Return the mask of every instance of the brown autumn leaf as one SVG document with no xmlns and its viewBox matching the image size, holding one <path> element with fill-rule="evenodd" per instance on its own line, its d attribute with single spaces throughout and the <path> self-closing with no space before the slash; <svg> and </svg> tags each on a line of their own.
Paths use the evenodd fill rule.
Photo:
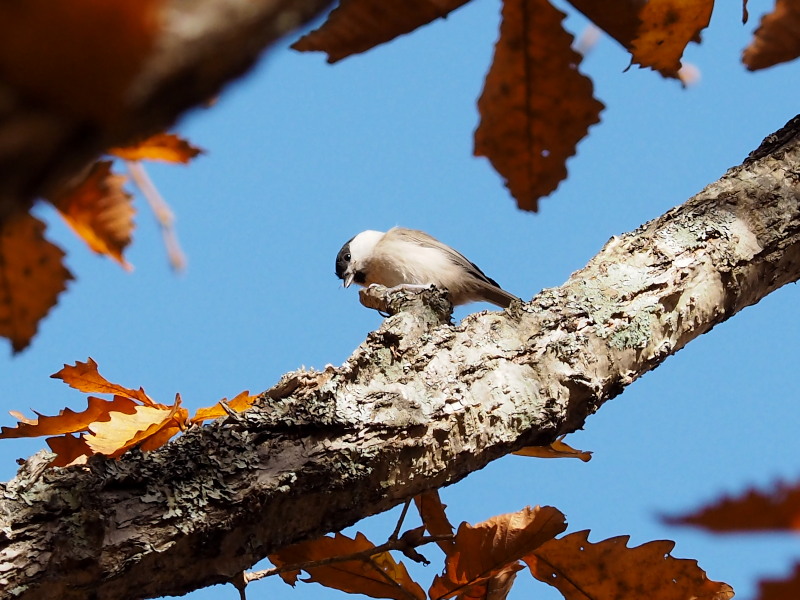
<svg viewBox="0 0 800 600">
<path fill-rule="evenodd" d="M 784 62 L 792 60 L 800 56 L 800 3 L 795 0 L 776 0 L 774 11 L 763 17 L 751 43 L 743 52 L 742 61 L 750 71 L 766 68 Z"/>
<path fill-rule="evenodd" d="M 127 106 L 129 86 L 149 52 L 159 25 L 158 16 L 161 0 L 33 0 L 0 3 L 0 71 L 5 82 L 23 90 L 38 104 L 50 104 L 77 115 L 103 122 L 114 121 Z"/>
<path fill-rule="evenodd" d="M 714 0 L 649 0 L 642 8 L 639 14 L 641 23 L 631 44 L 632 63 L 656 70 L 664 76 L 677 77 L 681 66 L 681 58 L 685 49 L 689 42 L 699 40 L 700 32 L 708 26 L 713 8 Z"/>
<path fill-rule="evenodd" d="M 400 35 L 408 33 L 436 19 L 445 17 L 452 11 L 466 3 L 469 0 L 406 0 L 402 2 L 386 2 L 382 0 L 342 0 L 330 14 L 321 27 L 303 36 L 290 47 L 297 51 L 325 51 L 328 55 L 327 62 L 332 63 L 354 54 L 366 51 L 378 45 L 389 41 Z"/>
<path fill-rule="evenodd" d="M 43 234 L 46 225 L 29 214 L 20 213 L 4 220 L 0 227 L 0 335 L 9 339 L 16 354 L 26 348 L 37 331 L 39 322 L 57 302 L 57 297 L 66 287 L 66 282 L 74 278 L 61 262 L 65 254 L 56 246 L 47 241 Z"/>
<path fill-rule="evenodd" d="M 430 490 L 419 495 L 414 498 L 415 504 L 419 512 L 422 522 L 429 534 L 436 536 L 443 535 L 453 535 L 454 529 L 447 517 L 445 511 L 446 506 L 442 503 L 437 490 Z M 455 543 L 454 539 L 445 539 L 437 542 L 439 546 L 446 555 L 450 553 L 455 547 Z"/>
<path fill-rule="evenodd" d="M 154 449 L 166 442 L 169 438 L 163 439 L 164 432 L 174 432 L 180 429 L 188 417 L 187 411 L 180 407 L 180 395 L 178 395 L 175 402 L 171 407 L 158 404 L 151 406 L 137 406 L 132 414 L 115 412 L 110 414 L 107 421 L 91 423 L 88 428 L 94 435 L 85 435 L 85 441 L 93 452 L 116 458 L 126 451 L 146 441 L 151 441 L 147 448 L 142 444 L 143 449 Z M 157 446 L 152 442 L 153 436 L 161 443 Z"/>
<path fill-rule="evenodd" d="M 757 600 L 784 600 L 800 598 L 800 563 L 796 563 L 793 571 L 787 579 L 777 579 L 763 580 L 759 581 Z"/>
<path fill-rule="evenodd" d="M 111 161 L 98 161 L 93 166 L 85 178 L 79 183 L 52 196 L 50 200 L 76 234 L 83 239 L 94 252 L 110 256 L 127 269 L 131 268 L 123 256 L 123 251 L 131 242 L 134 225 L 133 219 L 135 211 L 132 205 L 132 196 L 123 189 L 126 177 L 111 172 Z"/>
<path fill-rule="evenodd" d="M 328 587 L 350 593 L 366 595 L 375 598 L 389 598 L 397 600 L 425 600 L 425 594 L 421 587 L 411 579 L 403 563 L 397 563 L 389 552 L 383 552 L 370 557 L 336 562 L 321 566 L 304 568 L 309 576 L 304 582 L 316 582 Z M 269 556 L 270 561 L 278 567 L 357 553 L 367 554 L 375 547 L 363 534 L 357 533 L 355 540 L 340 533 L 336 533 L 332 538 L 328 536 L 284 548 Z M 298 570 L 281 573 L 281 577 L 289 584 L 295 585 L 299 574 Z"/>
<path fill-rule="evenodd" d="M 770 490 L 765 491 L 752 489 L 737 497 L 724 497 L 690 514 L 664 517 L 662 521 L 674 525 L 691 525 L 718 532 L 731 532 L 777 530 L 800 530 L 800 483 L 788 484 L 778 483 Z"/>
<path fill-rule="evenodd" d="M 592 455 L 592 451 L 584 451 L 573 448 L 562 441 L 563 437 L 559 439 L 548 446 L 528 446 L 514 452 L 514 455 L 543 458 L 576 458 L 584 462 L 591 460 Z"/>
<path fill-rule="evenodd" d="M 571 48 L 572 36 L 563 29 L 561 23 L 565 15 L 545 0 L 506 0 L 503 5 L 502 23 L 492 65 L 486 78 L 484 89 L 478 103 L 481 121 L 475 133 L 475 155 L 488 157 L 495 169 L 506 179 L 506 184 L 521 209 L 538 211 L 538 199 L 551 193 L 567 175 L 565 160 L 576 153 L 576 145 L 586 134 L 589 126 L 598 122 L 603 105 L 592 97 L 592 82 L 576 70 L 582 57 Z"/>
<path fill-rule="evenodd" d="M 68 408 L 62 409 L 57 416 L 46 416 L 36 413 L 38 418 L 31 420 L 13 410 L 9 412 L 21 422 L 14 428 L 0 427 L 0 439 L 43 436 L 64 434 L 85 431 L 91 423 L 109 419 L 109 413 L 116 412 L 128 414 L 133 414 L 136 408 L 136 403 L 127 398 L 115 396 L 113 400 L 107 400 L 95 397 L 89 395 L 87 410 L 76 412 Z"/>
<path fill-rule="evenodd" d="M 204 151 L 173 133 L 158 133 L 136 144 L 124 147 L 114 148 L 108 151 L 110 154 L 129 161 L 148 160 L 159 160 L 167 162 L 186 164 Z"/>
<path fill-rule="evenodd" d="M 214 419 L 225 416 L 229 413 L 222 407 L 222 402 L 225 402 L 229 408 L 237 412 L 241 412 L 252 406 L 259 396 L 253 396 L 249 395 L 249 391 L 243 391 L 231 400 L 224 399 L 211 407 L 204 407 L 197 410 L 195 414 L 190 420 L 190 424 L 198 424 L 205 420 Z"/>
<path fill-rule="evenodd" d="M 63 368 L 51 376 L 51 378 L 60 379 L 74 389 L 89 393 L 112 394 L 138 401 L 145 405 L 156 406 L 142 388 L 135 390 L 118 385 L 110 382 L 99 374 L 97 364 L 90 356 L 86 362 L 76 361 L 74 366 L 65 364 Z"/>
<path fill-rule="evenodd" d="M 680 60 L 688 42 L 699 39 L 699 32 L 708 25 L 713 7 L 713 0 L 653 0 L 646 2 L 639 0 L 626 0 L 610 3 L 605 0 L 567 0 L 595 24 L 616 40 L 632 54 L 632 63 L 657 70 L 664 76 L 679 77 Z"/>
<path fill-rule="evenodd" d="M 46 438 L 46 442 L 56 456 L 48 466 L 52 466 L 63 467 L 75 464 L 81 464 L 85 463 L 86 459 L 93 454 L 91 449 L 86 442 L 83 435 L 76 437 L 70 434 L 66 434 L 61 436 Z"/>
<path fill-rule="evenodd" d="M 588 541 L 588 531 L 581 531 L 545 543 L 523 558 L 535 578 L 557 588 L 566 600 L 591 600 L 602 598 L 646 597 L 650 600 L 672 600 L 676 598 L 692 598 L 698 600 L 728 600 L 735 594 L 728 584 L 709 580 L 695 560 L 677 559 L 669 555 L 674 547 L 674 542 L 666 540 L 653 541 L 631 549 L 626 546 L 630 536 L 621 536 L 594 543 Z"/>
<path fill-rule="evenodd" d="M 499 575 L 523 568 L 517 563 L 521 558 L 566 529 L 564 514 L 550 506 L 533 508 L 527 507 L 521 511 L 497 516 L 474 526 L 464 523 L 460 525 L 455 538 L 455 547 L 447 556 L 445 572 L 435 578 L 428 592 L 431 600 L 439 600 L 463 595 L 487 597 L 489 581 Z"/>
</svg>

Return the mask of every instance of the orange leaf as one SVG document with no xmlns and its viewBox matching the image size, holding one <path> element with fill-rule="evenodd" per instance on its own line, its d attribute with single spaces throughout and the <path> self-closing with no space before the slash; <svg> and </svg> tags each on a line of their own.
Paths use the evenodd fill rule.
<svg viewBox="0 0 800 600">
<path fill-rule="evenodd" d="M 57 302 L 57 297 L 66 287 L 66 282 L 73 277 L 61 262 L 65 253 L 44 238 L 44 224 L 28 214 L 21 213 L 4 220 L 0 228 L 0 336 L 9 338 L 14 352 L 19 352 L 28 346 L 31 339 L 36 333 L 39 322 Z"/>
<path fill-rule="evenodd" d="M 142 442 L 154 436 L 162 443 L 167 442 L 163 437 L 165 430 L 175 431 L 175 427 L 179 427 L 185 422 L 186 414 L 185 409 L 180 409 L 180 395 L 173 406 L 169 407 L 163 405 L 145 406 L 137 406 L 132 414 L 112 412 L 108 421 L 91 423 L 88 428 L 94 435 L 86 437 L 86 442 L 93 452 L 102 454 L 115 458 Z"/>
<path fill-rule="evenodd" d="M 758 600 L 785 600 L 793 598 L 800 598 L 800 563 L 796 563 L 793 572 L 788 579 L 780 580 L 763 580 L 759 581 L 759 587 Z"/>
<path fill-rule="evenodd" d="M 50 377 L 60 379 L 74 389 L 89 393 L 95 393 L 114 394 L 137 401 L 149 406 L 164 406 L 155 404 L 147 395 L 142 388 L 135 390 L 111 383 L 99 374 L 96 363 L 90 356 L 85 363 L 78 361 L 72 366 L 65 364 L 61 370 Z"/>
<path fill-rule="evenodd" d="M 310 577 L 305 582 L 316 582 L 328 587 L 351 593 L 363 594 L 375 598 L 389 598 L 397 600 L 424 600 L 425 594 L 421 587 L 411 579 L 403 563 L 397 563 L 389 552 L 382 552 L 364 560 L 356 559 L 339 562 L 334 562 L 324 566 L 305 568 Z M 368 551 L 375 546 L 362 534 L 358 532 L 354 540 L 337 532 L 333 537 L 326 537 L 286 547 L 268 557 L 278 567 Z M 297 578 L 298 571 L 280 574 L 286 582 L 293 585 Z"/>
<path fill-rule="evenodd" d="M 693 513 L 681 516 L 667 517 L 663 519 L 667 524 L 692 525 L 719 532 L 753 531 L 776 530 L 780 531 L 791 530 L 800 530 L 800 483 L 789 485 L 778 483 L 772 490 L 766 491 L 751 489 L 737 498 L 725 497 Z"/>
<path fill-rule="evenodd" d="M 605 0 L 569 0 L 572 5 L 632 53 L 632 63 L 658 70 L 663 76 L 678 77 L 681 57 L 688 42 L 699 39 L 699 32 L 708 25 L 713 7 L 713 0 L 652 0 L 645 2 L 638 0 L 619 0 L 611 5 Z"/>
<path fill-rule="evenodd" d="M 26 0 L 22 2 L 0 2 L 0 71 L 5 82 L 25 91 L 36 104 L 51 104 L 77 115 L 100 121 L 113 121 L 130 103 L 129 88 L 141 65 L 148 56 L 158 25 L 158 11 L 162 0 Z"/>
<path fill-rule="evenodd" d="M 51 462 L 49 466 L 55 466 L 62 467 L 85 462 L 87 456 L 91 456 L 93 452 L 86 442 L 83 435 L 74 438 L 70 433 L 62 436 L 52 437 L 45 440 L 56 456 Z"/>
<path fill-rule="evenodd" d="M 478 103 L 481 121 L 475 133 L 475 155 L 487 157 L 500 175 L 506 179 L 506 185 L 521 209 L 538 211 L 538 199 L 551 193 L 567 175 L 565 161 L 576 152 L 576 145 L 586 134 L 589 126 L 598 122 L 603 105 L 592 97 L 592 82 L 576 70 L 583 58 L 571 48 L 572 36 L 562 29 L 561 22 L 565 15 L 545 0 L 506 0 L 503 4 L 503 19 L 492 65 L 486 78 L 484 89 Z"/>
<path fill-rule="evenodd" d="M 204 151 L 194 146 L 187 141 L 172 133 L 158 133 L 134 145 L 110 149 L 109 153 L 129 161 L 148 160 L 159 160 L 168 162 L 185 164 Z"/>
<path fill-rule="evenodd" d="M 493 577 L 523 568 L 517 563 L 521 558 L 565 529 L 566 525 L 563 514 L 554 507 L 536 507 L 532 509 L 528 507 L 519 512 L 496 516 L 473 527 L 466 523 L 461 524 L 455 538 L 455 547 L 446 560 L 445 574 L 436 577 L 429 591 L 431 600 L 438 600 L 462 595 L 475 596 L 486 596 L 488 583 Z"/>
<path fill-rule="evenodd" d="M 321 27 L 305 35 L 291 46 L 296 51 L 323 51 L 328 53 L 328 62 L 332 63 L 357 53 L 363 52 L 422 26 L 438 18 L 443 18 L 469 0 L 405 0 L 401 2 L 387 2 L 383 0 L 341 0 L 338 7 L 333 10 Z"/>
<path fill-rule="evenodd" d="M 797 1 L 785 0 L 776 0 L 774 11 L 763 17 L 751 43 L 744 51 L 742 60 L 749 70 L 756 70 L 765 68 L 797 58 L 800 54 L 800 5 Z"/>
<path fill-rule="evenodd" d="M 91 423 L 108 419 L 111 412 L 131 414 L 135 411 L 136 405 L 133 401 L 118 395 L 111 401 L 89 396 L 87 410 L 77 413 L 68 408 L 61 410 L 57 416 L 44 416 L 37 413 L 38 419 L 34 420 L 25 419 L 20 413 L 11 412 L 20 422 L 16 428 L 0 427 L 0 439 L 54 435 L 77 432 L 86 430 Z"/>
<path fill-rule="evenodd" d="M 190 423 L 195 424 L 200 423 L 205 420 L 214 419 L 225 416 L 228 414 L 222 406 L 222 402 L 226 402 L 229 408 L 237 412 L 241 412 L 250 407 L 257 400 L 258 396 L 250 396 L 248 391 L 243 391 L 230 401 L 224 399 L 211 407 L 206 407 L 198 409 L 193 417 L 191 418 Z"/>
<path fill-rule="evenodd" d="M 630 536 L 619 536 L 595 544 L 588 542 L 588 531 L 581 531 L 546 543 L 523 558 L 536 578 L 557 588 L 566 600 L 588 600 L 598 598 L 630 598 L 632 590 L 638 590 L 650 600 L 671 600 L 675 598 L 693 598 L 697 600 L 727 600 L 734 595 L 731 587 L 724 583 L 709 580 L 695 560 L 677 559 L 669 555 L 675 542 L 664 540 L 650 542 L 634 548 L 625 547 Z"/>
<path fill-rule="evenodd" d="M 81 182 L 67 190 L 62 191 L 49 198 L 67 223 L 87 244 L 95 253 L 108 255 L 116 260 L 127 269 L 131 266 L 124 260 L 123 251 L 131 243 L 131 236 L 134 226 L 133 218 L 135 211 L 131 203 L 132 197 L 122 188 L 126 179 L 123 175 L 111 174 L 111 161 L 97 161 L 88 174 Z"/>
<path fill-rule="evenodd" d="M 713 8 L 714 0 L 650 0 L 642 6 L 639 16 L 641 22 L 630 48 L 633 63 L 659 71 L 664 76 L 677 77 L 681 66 L 680 60 L 687 44 L 691 41 L 699 40 L 700 31 L 708 26 Z"/>
<path fill-rule="evenodd" d="M 436 536 L 443 535 L 453 535 L 454 528 L 447 518 L 445 511 L 446 506 L 442 503 L 437 490 L 432 490 L 423 493 L 415 497 L 414 501 L 426 530 L 432 535 Z M 449 554 L 455 546 L 455 541 L 451 539 L 449 540 L 441 540 L 437 543 L 445 554 Z"/>
<path fill-rule="evenodd" d="M 591 458 L 592 452 L 578 450 L 573 448 L 559 439 L 548 446 L 528 446 L 514 452 L 513 454 L 523 456 L 545 458 L 577 458 L 584 462 L 588 462 Z"/>
</svg>

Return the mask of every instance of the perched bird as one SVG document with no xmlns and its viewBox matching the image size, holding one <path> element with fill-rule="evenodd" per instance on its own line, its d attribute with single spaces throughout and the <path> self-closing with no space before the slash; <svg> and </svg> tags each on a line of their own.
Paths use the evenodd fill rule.
<svg viewBox="0 0 800 600">
<path fill-rule="evenodd" d="M 343 245 L 336 258 L 336 274 L 348 288 L 353 282 L 363 286 L 378 284 L 391 288 L 404 285 L 419 286 L 434 285 L 449 292 L 451 302 L 455 305 L 476 301 L 485 301 L 505 308 L 517 297 L 505 291 L 493 280 L 489 278 L 474 264 L 458 252 L 422 231 L 395 227 L 386 232 L 368 230 L 360 233 Z"/>
</svg>

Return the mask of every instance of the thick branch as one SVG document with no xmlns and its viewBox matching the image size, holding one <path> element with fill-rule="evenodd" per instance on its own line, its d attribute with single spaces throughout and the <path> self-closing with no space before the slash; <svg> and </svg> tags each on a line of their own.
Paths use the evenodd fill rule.
<svg viewBox="0 0 800 600">
<path fill-rule="evenodd" d="M 320 13 L 331 4 L 330 0 L 165 0 L 160 5 L 158 32 L 153 47 L 128 87 L 121 113 L 112 122 L 99 122 L 60 105 L 11 86 L 0 72 L 0 223 L 11 212 L 24 208 L 36 197 L 47 193 L 80 171 L 100 153 L 171 126 L 182 112 L 206 102 L 219 92 L 223 85 L 248 69 L 266 47 Z"/>
<path fill-rule="evenodd" d="M 263 403 L 240 416 L 192 431 L 160 451 L 113 460 L 92 460 L 89 467 L 47 471 L 35 478 L 35 462 L 27 464 L 16 479 L 6 484 L 0 505 L 3 537 L 0 541 L 0 594 L 25 598 L 81 598 L 118 599 L 176 594 L 231 578 L 277 548 L 341 528 L 431 488 L 455 482 L 494 459 L 524 445 L 543 444 L 578 428 L 599 406 L 696 337 L 800 275 L 800 119 L 795 119 L 774 143 L 676 209 L 624 236 L 612 238 L 597 256 L 559 288 L 544 290 L 528 304 L 513 305 L 508 311 L 474 314 L 457 326 L 442 323 L 437 311 L 424 308 L 396 313 L 365 341 L 341 368 L 289 374 L 263 396 Z"/>
</svg>

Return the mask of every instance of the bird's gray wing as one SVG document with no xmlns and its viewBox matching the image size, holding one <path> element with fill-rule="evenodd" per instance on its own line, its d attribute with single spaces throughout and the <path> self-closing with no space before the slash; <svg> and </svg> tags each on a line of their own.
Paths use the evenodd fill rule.
<svg viewBox="0 0 800 600">
<path fill-rule="evenodd" d="M 497 288 L 501 287 L 497 282 L 487 276 L 480 268 L 454 249 L 439 241 L 423 231 L 404 228 L 396 227 L 389 231 L 397 235 L 397 237 L 417 244 L 421 246 L 434 248 L 441 251 L 446 254 L 453 263 L 463 268 L 477 278 Z"/>
</svg>

